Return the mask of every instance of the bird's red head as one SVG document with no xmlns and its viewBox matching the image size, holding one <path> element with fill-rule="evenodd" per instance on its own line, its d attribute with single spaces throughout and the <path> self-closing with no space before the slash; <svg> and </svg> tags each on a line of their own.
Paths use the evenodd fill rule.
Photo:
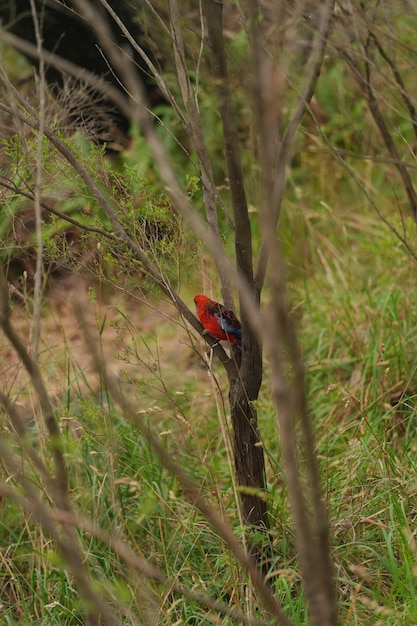
<svg viewBox="0 0 417 626">
<path fill-rule="evenodd" d="M 202 294 L 198 294 L 194 297 L 194 301 L 197 307 L 205 304 L 211 300 L 206 296 Z"/>
</svg>

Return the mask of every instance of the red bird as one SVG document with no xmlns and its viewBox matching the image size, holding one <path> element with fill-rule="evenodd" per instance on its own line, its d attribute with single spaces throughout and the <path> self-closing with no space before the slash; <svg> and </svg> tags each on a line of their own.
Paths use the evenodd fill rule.
<svg viewBox="0 0 417 626">
<path fill-rule="evenodd" d="M 220 341 L 227 341 L 242 350 L 241 335 L 241 325 L 232 310 L 219 303 L 212 300 L 204 295 L 200 294 L 194 297 L 194 301 L 196 305 L 196 311 L 205 333 L 208 333 Z"/>
</svg>

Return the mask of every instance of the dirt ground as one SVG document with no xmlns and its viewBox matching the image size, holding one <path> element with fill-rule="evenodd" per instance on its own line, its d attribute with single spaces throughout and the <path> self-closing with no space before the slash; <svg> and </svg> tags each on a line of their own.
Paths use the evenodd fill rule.
<svg viewBox="0 0 417 626">
<path fill-rule="evenodd" d="M 100 346 L 109 372 L 117 377 L 127 396 L 134 397 L 137 391 L 137 383 L 154 388 L 156 396 L 158 387 L 179 388 L 173 393 L 182 393 L 181 386 L 187 378 L 199 377 L 203 381 L 208 379 L 204 366 L 192 345 L 193 341 L 185 324 L 169 302 L 151 300 L 138 295 L 129 298 L 116 292 L 100 298 L 88 295 L 89 285 L 84 283 L 82 287 L 75 277 L 68 276 L 55 284 L 46 297 L 42 307 L 41 334 L 39 361 L 49 394 L 55 404 L 59 405 L 69 398 L 100 397 L 101 383 L 83 332 L 74 312 L 74 303 L 82 296 L 82 307 L 89 330 L 89 335 Z M 16 353 L 4 335 L 0 332 L 0 388 L 13 399 L 30 420 L 37 403 L 27 374 Z M 33 327 L 31 313 L 26 306 L 19 302 L 12 304 L 12 321 L 26 347 L 30 350 Z M 196 343 L 201 352 L 202 344 L 197 338 Z"/>
</svg>

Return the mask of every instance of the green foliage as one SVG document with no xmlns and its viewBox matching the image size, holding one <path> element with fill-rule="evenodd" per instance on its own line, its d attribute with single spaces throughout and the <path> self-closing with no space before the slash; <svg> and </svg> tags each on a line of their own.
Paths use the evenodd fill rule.
<svg viewBox="0 0 417 626">
<path fill-rule="evenodd" d="M 140 165 L 127 162 L 122 168 L 115 168 L 101 147 L 95 147 L 77 134 L 73 139 L 65 139 L 69 149 L 74 152 L 82 166 L 92 177 L 112 208 L 121 225 L 136 244 L 144 250 L 170 281 L 181 281 L 193 265 L 196 248 L 193 237 L 187 229 L 166 196 L 152 180 L 150 162 L 145 159 Z M 140 275 L 143 286 L 150 286 L 131 250 L 125 243 L 105 238 L 94 233 L 82 230 L 83 225 L 96 227 L 111 233 L 113 228 L 102 208 L 98 207 L 95 197 L 79 176 L 45 140 L 42 162 L 43 174 L 42 198 L 46 199 L 47 204 L 80 224 L 81 228 L 71 225 L 63 218 L 43 210 L 42 232 L 46 267 L 80 271 L 104 282 L 119 283 L 117 266 L 122 265 L 127 277 L 131 277 L 132 285 Z M 17 191 L 6 191 L 4 199 L 4 208 L 0 217 L 0 233 L 2 240 L 1 258 L 12 266 L 18 258 L 29 266 L 36 253 L 33 207 L 31 201 L 19 194 L 19 189 L 33 194 L 35 173 L 24 166 L 29 160 L 18 138 L 14 137 L 2 141 L 9 163 L 6 177 Z M 200 193 L 197 177 L 187 176 L 190 200 Z M 36 148 L 34 140 L 27 139 L 26 150 L 34 152 Z M 137 141 L 143 148 L 143 140 Z"/>
</svg>

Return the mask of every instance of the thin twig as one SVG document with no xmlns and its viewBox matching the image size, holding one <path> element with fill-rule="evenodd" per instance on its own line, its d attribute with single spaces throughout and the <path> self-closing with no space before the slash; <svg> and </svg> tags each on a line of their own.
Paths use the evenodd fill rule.
<svg viewBox="0 0 417 626">
<path fill-rule="evenodd" d="M 252 237 L 246 197 L 237 124 L 237 118 L 233 103 L 228 72 L 222 20 L 222 4 L 214 0 L 208 0 L 204 4 L 203 9 L 207 23 L 208 36 L 211 52 L 212 70 L 216 88 L 219 110 L 222 120 L 225 157 L 235 224 L 235 240 L 236 264 L 247 281 L 250 290 L 252 286 L 253 275 L 252 258 Z"/>
<path fill-rule="evenodd" d="M 278 244 L 271 252 L 271 260 L 275 270 L 268 283 L 271 293 L 270 315 L 268 327 L 269 341 L 268 345 L 272 370 L 272 392 L 277 408 L 277 419 L 282 440 L 284 467 L 296 529 L 296 533 L 303 575 L 304 592 L 307 600 L 310 618 L 313 626 L 337 626 L 337 606 L 336 602 L 329 542 L 329 528 L 326 508 L 322 500 L 311 420 L 307 404 L 304 368 L 303 360 L 293 324 L 288 313 L 285 290 L 284 269 Z M 307 481 L 302 479 L 300 464 L 297 455 L 297 444 L 295 426 L 298 421 L 301 427 L 307 468 Z M 310 512 L 310 500 L 313 506 Z"/>
<path fill-rule="evenodd" d="M 392 133 L 381 109 L 378 96 L 373 85 L 371 57 L 372 47 L 375 43 L 375 38 L 372 32 L 368 28 L 368 32 L 364 47 L 363 61 L 364 67 L 363 71 L 353 52 L 348 52 L 344 44 L 340 45 L 334 44 L 335 48 L 351 69 L 354 78 L 365 98 L 370 112 L 382 138 L 386 148 L 403 182 L 404 189 L 407 195 L 411 212 L 415 221 L 417 222 L 417 194 L 409 171 L 407 165 L 400 156 Z M 341 28 L 350 29 L 350 25 L 343 21 Z"/>
<path fill-rule="evenodd" d="M 177 1 L 169 0 L 170 14 L 174 56 L 181 94 L 188 117 L 190 128 L 190 133 L 198 158 L 201 169 L 202 182 L 207 221 L 213 237 L 218 242 L 218 246 L 222 248 L 222 242 L 217 215 L 216 201 L 218 194 L 215 187 L 211 162 L 201 124 L 196 95 L 193 91 L 186 62 L 185 49 L 180 24 L 181 18 Z M 234 309 L 230 277 L 228 270 L 216 256 L 214 259 L 220 284 L 223 301 L 227 307 Z"/>
<path fill-rule="evenodd" d="M 84 231 L 94 233 L 113 241 L 120 241 L 120 238 L 111 232 L 98 227 L 91 226 L 78 221 L 61 211 L 51 206 L 47 203 L 41 200 L 41 208 L 51 214 L 52 214 Z M 0 186 L 30 200 L 34 201 L 34 194 L 31 192 L 22 190 L 14 183 L 4 178 L 0 173 Z"/>
<path fill-rule="evenodd" d="M 34 193 L 35 230 L 36 238 L 36 265 L 34 278 L 33 321 L 32 333 L 33 351 L 33 356 L 36 361 L 38 357 L 41 331 L 41 307 L 43 275 L 43 241 L 41 200 L 43 176 L 43 149 L 46 101 L 45 96 L 46 87 L 45 74 L 45 67 L 41 34 L 38 20 L 43 18 L 38 15 L 34 0 L 30 0 L 30 4 L 34 29 L 37 50 L 39 57 L 39 62 L 38 66 L 39 72 L 38 82 L 39 104 L 39 131 L 37 137 L 37 142 Z"/>
<path fill-rule="evenodd" d="M 321 11 L 321 21 L 314 38 L 306 68 L 304 85 L 300 93 L 297 104 L 287 125 L 276 159 L 276 163 L 271 175 L 273 182 L 270 197 L 265 198 L 266 214 L 269 222 L 265 228 L 266 232 L 274 234 L 279 219 L 285 187 L 286 173 L 297 131 L 308 106 L 314 94 L 323 62 L 331 26 L 331 21 L 335 0 L 326 0 Z M 264 241 L 259 252 L 255 274 L 255 281 L 258 289 L 262 288 L 267 268 L 271 242 Z"/>
<path fill-rule="evenodd" d="M 417 111 L 410 94 L 407 89 L 398 66 L 394 59 L 386 52 L 375 32 L 371 33 L 380 54 L 390 67 L 396 82 L 400 94 L 409 113 L 415 137 L 417 140 Z"/>
</svg>

